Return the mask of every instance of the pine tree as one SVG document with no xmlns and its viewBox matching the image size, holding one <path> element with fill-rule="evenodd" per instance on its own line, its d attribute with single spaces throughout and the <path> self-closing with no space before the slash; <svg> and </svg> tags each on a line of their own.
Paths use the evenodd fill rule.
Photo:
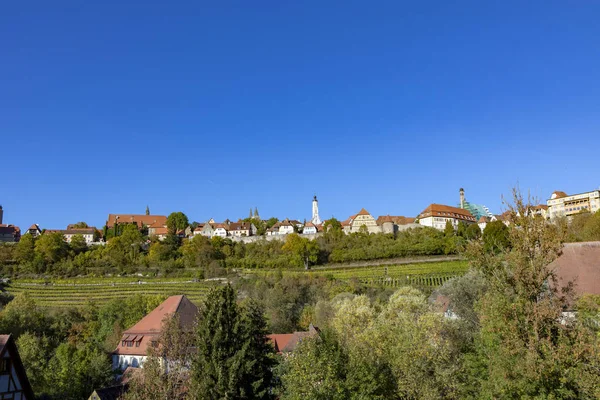
<svg viewBox="0 0 600 400">
<path fill-rule="evenodd" d="M 245 311 L 236 304 L 234 290 L 229 285 L 211 291 L 208 296 L 197 328 L 197 356 L 192 368 L 192 395 L 198 399 L 214 400 L 219 399 L 271 399 L 270 389 L 272 382 L 272 375 L 270 371 L 273 364 L 272 357 L 273 350 L 266 340 L 266 323 L 260 309 L 251 303 Z"/>
</svg>

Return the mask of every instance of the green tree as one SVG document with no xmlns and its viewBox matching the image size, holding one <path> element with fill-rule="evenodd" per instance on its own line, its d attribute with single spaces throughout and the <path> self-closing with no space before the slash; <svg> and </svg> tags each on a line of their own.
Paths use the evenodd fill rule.
<svg viewBox="0 0 600 400">
<path fill-rule="evenodd" d="M 268 370 L 272 364 L 272 348 L 266 346 L 265 326 L 264 317 L 253 306 L 246 311 L 240 309 L 236 303 L 234 290 L 229 285 L 210 291 L 200 317 L 197 330 L 197 355 L 192 367 L 192 394 L 199 399 L 268 399 L 273 397 L 267 388 L 271 387 L 270 374 Z"/>
<path fill-rule="evenodd" d="M 466 237 L 467 233 L 467 225 L 462 221 L 461 220 L 458 224 L 457 229 L 457 233 L 456 231 L 457 236 L 462 237 Z M 474 223 L 473 225 L 475 225 Z"/>
<path fill-rule="evenodd" d="M 489 252 L 498 253 L 510 247 L 509 230 L 507 226 L 501 221 L 492 221 L 486 225 L 483 231 L 483 237 L 484 249 Z"/>
<path fill-rule="evenodd" d="M 447 237 L 454 237 L 455 235 L 455 231 L 452 223 L 448 220 L 447 219 L 444 231 L 444 235 Z"/>
<path fill-rule="evenodd" d="M 88 249 L 86 240 L 85 239 L 82 234 L 76 234 L 71 237 L 71 241 L 70 244 L 71 249 L 75 255 L 85 252 Z"/>
<path fill-rule="evenodd" d="M 510 206 L 512 219 L 508 236 L 512 247 L 497 246 L 498 254 L 490 254 L 480 243 L 471 242 L 469 251 L 473 265 L 477 266 L 488 281 L 488 289 L 478 304 L 481 328 L 476 338 L 474 355 L 467 357 L 467 370 L 471 372 L 471 396 L 478 398 L 523 398 L 527 399 L 548 398 L 558 399 L 585 398 L 598 398 L 600 378 L 596 371 L 600 363 L 600 355 L 598 351 L 598 337 L 582 324 L 565 321 L 561 312 L 567 307 L 570 296 L 568 285 L 558 283 L 554 271 L 547 267 L 561 252 L 562 233 L 554 224 L 548 224 L 545 220 L 528 216 L 527 212 L 531 207 L 531 202 L 526 200 L 515 190 L 513 194 L 515 204 Z"/>
<path fill-rule="evenodd" d="M 40 336 L 50 331 L 46 315 L 37 305 L 33 299 L 26 293 L 20 293 L 0 312 L 0 332 L 13 334 L 17 340 L 23 332 L 30 332 Z"/>
<path fill-rule="evenodd" d="M 19 242 L 15 246 L 14 257 L 17 262 L 21 264 L 27 263 L 33 261 L 35 256 L 35 238 L 30 234 L 26 234 L 21 237 Z"/>
<path fill-rule="evenodd" d="M 336 232 L 341 232 L 342 230 L 342 226 L 340 222 L 340 221 L 335 218 L 332 217 L 332 218 L 328 220 L 323 223 L 323 230 L 326 232 L 331 232 L 329 231 Z"/>
<path fill-rule="evenodd" d="M 286 361 L 286 369 L 282 377 L 282 381 L 284 389 L 281 398 L 285 400 L 302 400 L 306 399 L 323 400 L 344 400 L 352 398 L 346 383 L 347 375 L 348 355 L 333 335 L 326 334 L 320 338 L 306 339 L 301 342 L 295 351 L 293 357 L 289 357 Z"/>
<path fill-rule="evenodd" d="M 287 235 L 286 241 L 282 248 L 285 251 L 292 253 L 295 261 L 297 265 L 302 266 L 307 270 L 311 264 L 316 262 L 318 258 L 319 250 L 317 243 L 306 238 L 303 238 L 294 233 Z"/>
<path fill-rule="evenodd" d="M 182 212 L 172 212 L 167 218 L 167 226 L 169 233 L 176 234 L 177 231 L 186 229 L 189 225 L 188 217 Z"/>
<path fill-rule="evenodd" d="M 467 227 L 465 234 L 465 237 L 470 240 L 477 240 L 481 238 L 482 234 L 481 230 L 478 224 L 472 224 Z"/>
<path fill-rule="evenodd" d="M 47 383 L 45 379 L 46 375 L 46 368 L 52 352 L 50 340 L 45 336 L 38 337 L 30 333 L 23 333 L 16 342 L 20 357 L 34 392 L 39 396 L 47 391 Z"/>
<path fill-rule="evenodd" d="M 72 224 L 72 227 L 76 229 L 89 228 L 88 224 L 85 222 L 81 221 L 74 224 Z"/>
<path fill-rule="evenodd" d="M 68 253 L 68 246 L 64 239 L 63 234 L 59 232 L 54 232 L 52 233 L 45 233 L 38 238 L 35 243 L 35 247 L 36 253 L 40 254 L 47 263 L 55 263 L 66 257 Z"/>
</svg>

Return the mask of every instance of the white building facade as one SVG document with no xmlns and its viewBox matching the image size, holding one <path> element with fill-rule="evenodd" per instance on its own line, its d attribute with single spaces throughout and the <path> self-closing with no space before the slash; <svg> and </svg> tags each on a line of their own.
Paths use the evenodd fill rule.
<svg viewBox="0 0 600 400">
<path fill-rule="evenodd" d="M 564 192 L 560 191 L 555 191 L 547 201 L 549 219 L 552 219 L 562 217 L 568 217 L 583 212 L 590 212 L 594 213 L 600 210 L 600 190 L 596 190 L 594 191 L 572 195 L 568 195 Z"/>
</svg>

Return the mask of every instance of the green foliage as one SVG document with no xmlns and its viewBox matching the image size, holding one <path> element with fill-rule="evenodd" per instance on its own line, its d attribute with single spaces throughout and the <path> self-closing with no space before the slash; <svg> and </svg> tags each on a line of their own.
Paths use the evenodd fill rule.
<svg viewBox="0 0 600 400">
<path fill-rule="evenodd" d="M 317 261 L 319 250 L 318 246 L 315 242 L 305 238 L 300 237 L 298 234 L 288 234 L 286 240 L 286 241 L 282 248 L 285 251 L 293 254 L 295 262 L 298 266 L 303 266 L 307 270 L 311 264 Z"/>
<path fill-rule="evenodd" d="M 336 232 L 341 232 L 342 230 L 342 226 L 340 222 L 340 221 L 335 218 L 332 217 L 332 218 L 324 222 L 323 226 L 323 230 L 326 232 L 331 232 L 329 231 Z"/>
<path fill-rule="evenodd" d="M 68 251 L 68 246 L 64 239 L 63 234 L 59 232 L 55 232 L 51 233 L 45 233 L 38 238 L 35 243 L 35 251 L 48 263 L 54 263 L 59 261 L 67 255 Z"/>
<path fill-rule="evenodd" d="M 33 261 L 35 257 L 35 239 L 33 235 L 29 234 L 24 234 L 21 238 L 19 242 L 14 246 L 14 252 L 13 256 L 16 261 L 22 264 L 29 263 Z"/>
<path fill-rule="evenodd" d="M 185 230 L 189 225 L 188 217 L 182 212 L 172 212 L 167 218 L 167 226 L 169 233 L 174 234 L 179 230 Z"/>
<path fill-rule="evenodd" d="M 482 234 L 481 229 L 478 224 L 472 224 L 467 227 L 465 234 L 465 237 L 470 240 L 477 240 L 481 238 Z"/>
<path fill-rule="evenodd" d="M 86 251 L 88 247 L 84 237 L 80 234 L 76 234 L 71 237 L 71 239 L 70 246 L 75 255 L 82 253 Z"/>
<path fill-rule="evenodd" d="M 72 228 L 76 229 L 89 228 L 88 224 L 86 222 L 82 222 L 83 221 L 79 222 L 75 223 L 77 224 L 72 224 Z"/>
<path fill-rule="evenodd" d="M 444 235 L 447 237 L 452 237 L 456 234 L 452 223 L 448 220 L 447 219 L 444 231 Z"/>
<path fill-rule="evenodd" d="M 498 253 L 510 247 L 509 230 L 507 226 L 501 221 L 493 221 L 488 223 L 483 231 L 483 239 L 484 247 L 485 251 L 489 252 Z"/>
<path fill-rule="evenodd" d="M 199 321 L 197 331 L 197 355 L 192 367 L 192 393 L 196 399 L 220 399 L 224 398 L 237 399 L 249 398 L 258 399 L 274 398 L 269 389 L 272 384 L 271 368 L 273 364 L 273 348 L 267 344 L 265 322 L 261 310 L 251 303 L 245 308 L 241 308 L 236 304 L 235 293 L 230 285 L 213 290 L 208 296 Z"/>
</svg>

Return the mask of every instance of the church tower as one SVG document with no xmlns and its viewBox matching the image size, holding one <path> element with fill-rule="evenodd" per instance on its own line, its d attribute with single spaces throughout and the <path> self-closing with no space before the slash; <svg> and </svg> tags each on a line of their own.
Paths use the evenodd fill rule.
<svg viewBox="0 0 600 400">
<path fill-rule="evenodd" d="M 316 195 L 315 195 L 313 199 L 312 206 L 312 217 L 311 222 L 316 225 L 320 225 L 321 223 L 321 221 L 318 212 L 318 201 Z"/>
</svg>

